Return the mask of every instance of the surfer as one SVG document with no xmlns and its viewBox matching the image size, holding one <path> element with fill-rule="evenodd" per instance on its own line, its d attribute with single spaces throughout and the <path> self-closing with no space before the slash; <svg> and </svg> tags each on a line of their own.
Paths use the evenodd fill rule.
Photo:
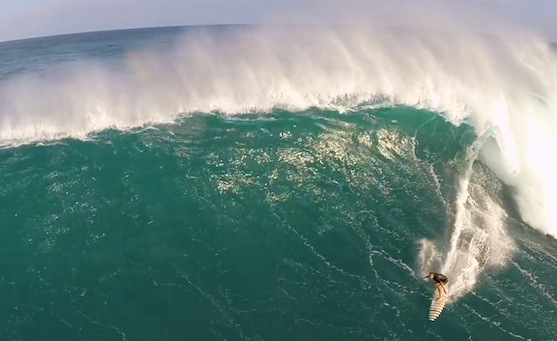
<svg viewBox="0 0 557 341">
<path fill-rule="evenodd" d="M 446 291 L 445 285 L 448 281 L 448 279 L 445 275 L 438 273 L 431 272 L 426 276 L 423 278 L 429 278 L 436 282 L 436 288 L 438 292 L 438 296 L 437 299 L 438 301 L 441 297 L 441 287 L 445 294 L 448 294 L 447 289 Z"/>
</svg>

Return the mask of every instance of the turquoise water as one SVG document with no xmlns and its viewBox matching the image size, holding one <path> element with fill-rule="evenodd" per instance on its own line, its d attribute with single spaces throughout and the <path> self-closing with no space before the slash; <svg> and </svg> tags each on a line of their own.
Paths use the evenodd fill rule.
<svg viewBox="0 0 557 341">
<path fill-rule="evenodd" d="M 557 340 L 555 286 L 557 243 L 522 222 L 507 188 L 479 160 L 472 163 L 471 186 L 488 189 L 493 200 L 508 213 L 502 223 L 518 248 L 503 266 L 485 269 L 471 291 L 446 307 L 440 318 L 433 323 L 426 319 L 433 288 L 424 279 L 419 257 L 421 239 L 436 240 L 446 253 L 458 210 L 459 180 L 464 176 L 469 150 L 478 137 L 470 125 L 454 126 L 436 113 L 403 106 L 359 107 L 350 112 L 314 107 L 299 111 L 282 109 L 232 116 L 217 112 L 201 112 L 180 116 L 172 122 L 151 124 L 129 129 L 106 129 L 88 134 L 87 138 L 63 137 L 9 145 L 0 151 L 0 290 L 0 335 L 3 340 L 426 340 Z M 113 32 L 6 43 L 0 45 L 4 85 L 20 74 L 50 70 L 77 56 L 108 63 L 117 68 L 124 52 L 134 47 L 170 41 L 178 32 L 168 30 Z M 4 140 L 14 140 L 4 133 Z"/>
</svg>

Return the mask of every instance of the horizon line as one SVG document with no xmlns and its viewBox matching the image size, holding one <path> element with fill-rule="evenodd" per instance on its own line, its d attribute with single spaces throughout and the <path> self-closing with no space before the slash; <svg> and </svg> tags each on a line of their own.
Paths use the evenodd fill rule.
<svg viewBox="0 0 557 341">
<path fill-rule="evenodd" d="M 126 31 L 145 30 L 154 29 L 177 28 L 195 27 L 204 26 L 237 26 L 256 25 L 258 24 L 242 23 L 216 23 L 212 24 L 202 24 L 180 25 L 158 26 L 152 26 L 130 27 L 126 28 L 106 29 L 83 31 L 77 31 L 66 33 L 53 34 L 33 36 L 22 38 L 11 39 L 5 40 L 0 40 L 0 44 L 18 42 L 40 39 L 48 38 L 65 37 L 69 36 L 91 34 L 98 33 L 119 32 Z"/>
<path fill-rule="evenodd" d="M 121 32 L 146 30 L 167 29 L 176 29 L 194 27 L 207 27 L 230 26 L 311 26 L 313 23 L 208 23 L 204 24 L 186 24 L 182 25 L 154 26 L 129 27 L 125 28 L 107 29 L 84 31 L 78 31 L 66 33 L 54 34 L 13 39 L 5 40 L 0 40 L 0 45 L 14 43 L 45 39 L 75 36 L 99 33 Z M 547 42 L 551 45 L 557 45 L 557 40 L 553 41 L 546 38 Z M 342 23 L 340 26 L 344 26 Z"/>
</svg>

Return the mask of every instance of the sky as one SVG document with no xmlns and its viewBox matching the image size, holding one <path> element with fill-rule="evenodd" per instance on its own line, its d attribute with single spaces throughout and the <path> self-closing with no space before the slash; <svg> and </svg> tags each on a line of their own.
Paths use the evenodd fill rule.
<svg viewBox="0 0 557 341">
<path fill-rule="evenodd" d="M 282 18 L 285 22 L 297 17 L 302 22 L 318 11 L 328 7 L 328 19 L 334 20 L 339 10 L 345 9 L 348 1 L 362 7 L 357 13 L 376 12 L 387 9 L 397 12 L 397 6 L 406 6 L 412 2 L 412 6 L 431 6 L 432 0 L 398 0 L 392 1 L 368 0 L 188 0 L 2 0 L 0 6 L 0 41 L 69 33 L 143 27 L 265 22 L 271 18 Z M 482 20 L 487 23 L 495 16 L 503 16 L 512 21 L 538 30 L 553 41 L 557 41 L 557 0 L 440 0 L 436 3 L 455 7 L 462 6 L 476 9 L 473 21 Z"/>
</svg>

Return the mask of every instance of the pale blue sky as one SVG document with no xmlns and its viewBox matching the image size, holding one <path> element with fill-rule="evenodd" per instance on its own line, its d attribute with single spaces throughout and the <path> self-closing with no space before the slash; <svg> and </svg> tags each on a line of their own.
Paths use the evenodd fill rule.
<svg viewBox="0 0 557 341">
<path fill-rule="evenodd" d="M 335 17 L 335 6 L 345 9 L 347 2 L 342 0 L 0 0 L 0 41 L 49 35 L 88 31 L 157 26 L 190 25 L 220 23 L 249 23 L 265 21 L 268 16 L 280 12 L 282 18 L 287 20 L 291 17 L 307 18 L 309 14 L 329 5 L 330 19 Z M 557 0 L 438 0 L 446 5 L 458 4 L 472 7 L 483 16 L 474 15 L 472 20 L 490 21 L 491 16 L 502 15 L 540 30 L 553 40 L 557 40 Z M 437 0 L 351 0 L 367 8 L 363 11 L 381 11 L 385 5 L 393 9 L 393 3 L 416 6 L 421 6 L 426 3 L 430 5 Z M 306 16 L 299 16 L 302 7 L 306 10 Z"/>
</svg>

